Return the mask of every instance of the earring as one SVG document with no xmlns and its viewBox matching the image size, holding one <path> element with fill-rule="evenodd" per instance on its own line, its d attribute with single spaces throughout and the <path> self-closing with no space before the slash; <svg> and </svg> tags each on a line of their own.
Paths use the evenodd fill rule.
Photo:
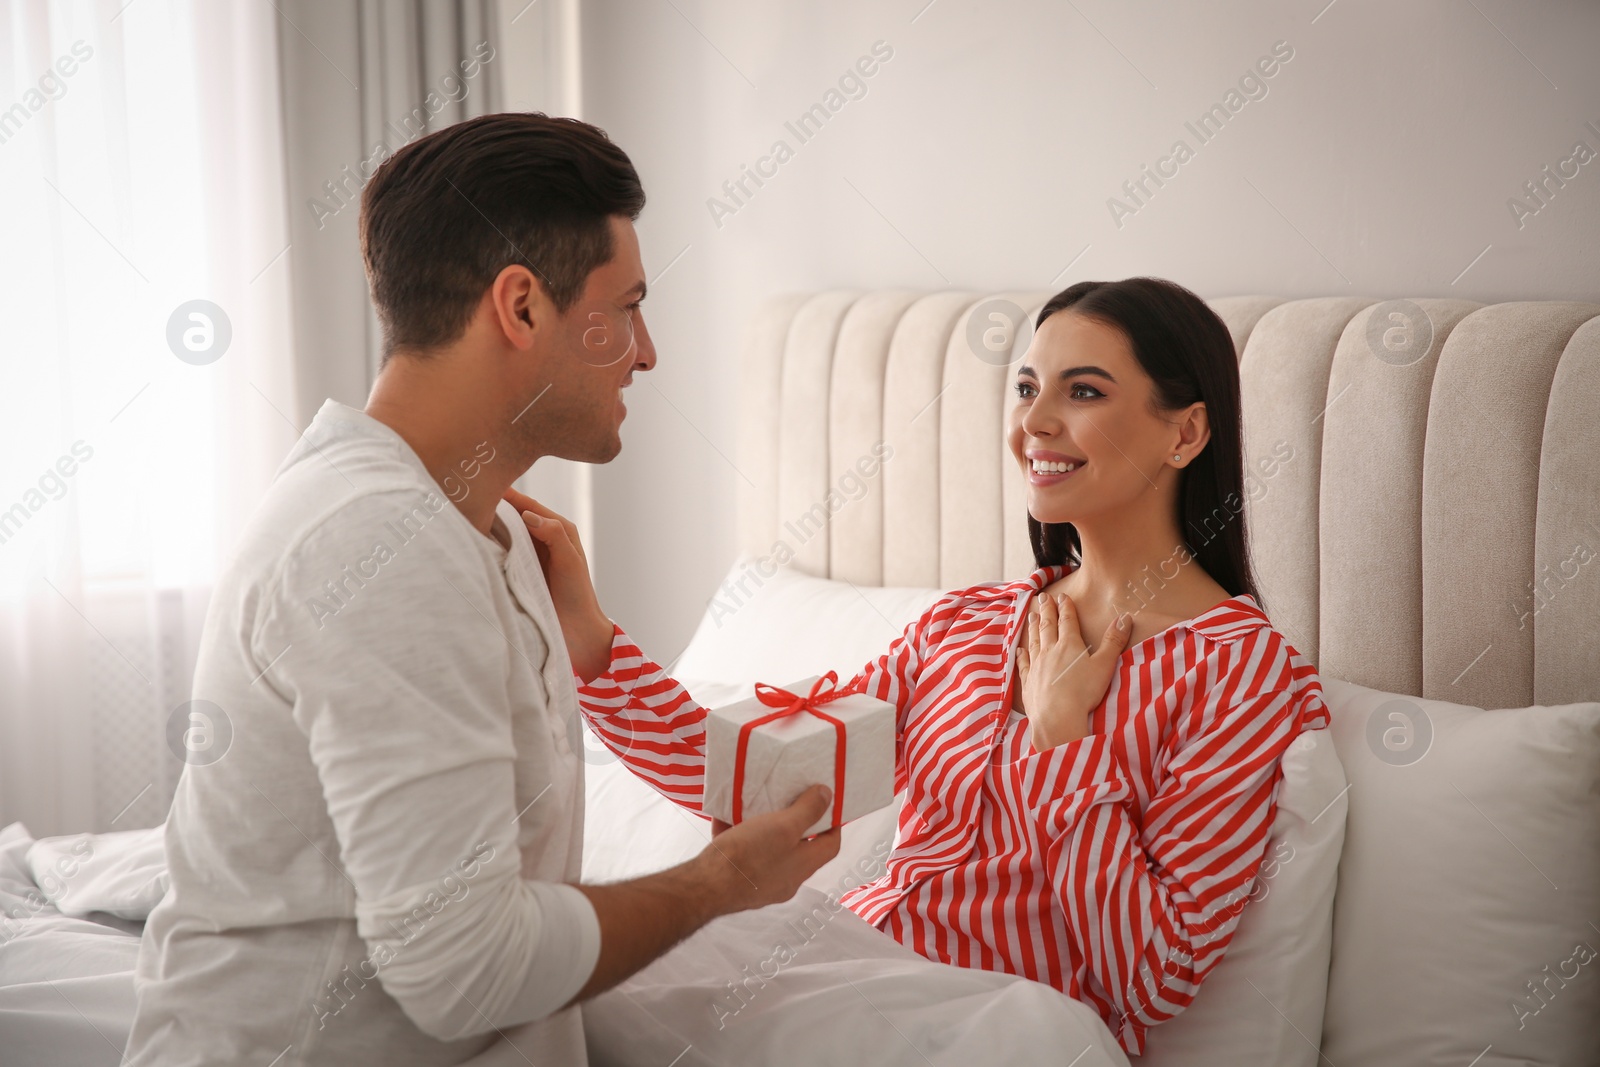
<svg viewBox="0 0 1600 1067">
<path fill-rule="evenodd" d="M 1181 461 L 1182 457 L 1181 454 L 1175 454 L 1173 457 L 1174 461 Z"/>
</svg>

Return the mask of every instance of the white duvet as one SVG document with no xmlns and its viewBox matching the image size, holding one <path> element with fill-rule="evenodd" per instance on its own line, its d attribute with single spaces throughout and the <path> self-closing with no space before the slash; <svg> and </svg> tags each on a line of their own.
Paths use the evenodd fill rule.
<svg viewBox="0 0 1600 1067">
<path fill-rule="evenodd" d="M 640 973 L 584 1006 L 585 1025 L 592 1065 L 672 1064 L 676 1067 L 780 1067 L 823 1064 L 930 1065 L 992 1064 L 1065 1067 L 1126 1067 L 1130 1063 L 1097 1013 L 1050 987 L 1012 975 L 957 967 L 928 960 L 874 928 L 814 888 L 804 887 L 792 902 L 719 918 Z"/>
<path fill-rule="evenodd" d="M 138 938 L 125 929 L 61 914 L 42 891 L 27 864 L 28 851 L 35 843 L 21 823 L 0 830 L 0 965 L 0 1058 L 7 1067 L 118 1064 L 134 1011 L 133 973 L 138 953 Z M 128 838 L 110 835 L 118 845 Z"/>
<path fill-rule="evenodd" d="M 1053 989 L 1015 976 L 959 968 L 927 960 L 873 928 L 817 889 L 806 886 L 792 902 L 719 919 L 620 986 L 584 1005 L 591 1064 L 651 1067 L 870 1063 L 884 1067 L 984 1063 L 1066 1067 L 1128 1067 L 1128 1061 L 1096 1013 Z M 164 866 L 157 851 L 161 830 L 33 841 L 19 823 L 0 832 L 0 1042 L 6 1067 L 118 1064 L 134 1012 L 133 972 L 139 948 L 134 924 L 103 917 L 112 912 L 137 920 L 159 898 Z M 474 1062 L 474 1067 L 524 1063 L 509 1037 Z M 99 922 L 60 913 L 55 900 L 77 913 L 101 916 Z"/>
</svg>

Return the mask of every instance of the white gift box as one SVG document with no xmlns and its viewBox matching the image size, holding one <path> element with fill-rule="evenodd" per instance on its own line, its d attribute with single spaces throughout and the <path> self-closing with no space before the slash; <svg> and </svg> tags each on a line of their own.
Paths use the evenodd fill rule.
<svg viewBox="0 0 1600 1067">
<path fill-rule="evenodd" d="M 822 783 L 839 795 L 835 764 L 836 726 L 805 709 L 752 728 L 745 756 L 741 819 L 785 808 L 810 786 Z M 847 822 L 888 805 L 894 797 L 895 706 L 859 692 L 818 705 L 818 710 L 845 725 L 845 759 L 842 821 Z M 731 825 L 732 821 L 734 771 L 740 731 L 745 723 L 780 710 L 753 697 L 707 712 L 704 813 Z M 804 832 L 807 836 L 828 830 L 835 821 L 832 801 L 828 812 Z M 781 688 L 805 697 L 817 679 L 813 677 Z"/>
</svg>

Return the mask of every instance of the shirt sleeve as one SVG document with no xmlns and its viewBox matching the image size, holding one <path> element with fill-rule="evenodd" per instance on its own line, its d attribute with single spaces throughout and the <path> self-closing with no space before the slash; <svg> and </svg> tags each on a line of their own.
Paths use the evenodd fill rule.
<svg viewBox="0 0 1600 1067">
<path fill-rule="evenodd" d="M 588 980 L 599 954 L 599 924 L 592 905 L 575 887 L 523 879 L 518 835 L 533 818 L 532 848 L 543 838 L 541 819 L 557 834 L 573 814 L 558 802 L 518 814 L 515 801 L 515 748 L 508 678 L 521 648 L 513 643 L 517 621 L 491 590 L 492 575 L 460 526 L 435 515 L 444 498 L 415 490 L 366 493 L 344 504 L 289 553 L 258 604 L 253 644 L 264 670 L 258 684 L 274 686 L 292 706 L 294 720 L 306 737 L 323 795 L 303 803 L 325 809 L 337 842 L 334 849 L 306 835 L 325 823 L 313 812 L 301 833 L 348 882 L 359 934 L 369 952 L 360 979 L 375 977 L 420 1030 L 439 1040 L 453 1040 L 542 1018 L 565 1006 Z M 549 714 L 538 707 L 517 714 Z"/>
<path fill-rule="evenodd" d="M 610 663 L 606 671 L 586 684 L 576 675 L 580 708 L 598 738 L 632 771 L 666 797 L 690 811 L 703 815 L 705 732 L 703 724 L 706 712 L 661 666 L 649 659 L 618 625 L 614 624 Z"/>
<path fill-rule="evenodd" d="M 908 786 L 909 774 L 905 758 L 905 739 L 909 715 L 918 685 L 919 672 L 927 650 L 935 643 L 934 630 L 946 627 L 960 599 L 960 593 L 951 593 L 942 597 L 905 628 L 884 653 L 868 662 L 851 680 L 850 685 L 875 698 L 893 705 L 896 709 L 896 730 L 895 789 L 898 794 Z"/>
<path fill-rule="evenodd" d="M 1129 776 L 1109 737 L 1095 734 L 1025 758 L 1012 766 L 1034 808 L 1051 878 L 1073 936 L 1074 986 L 1110 1019 L 1126 1049 L 1142 1054 L 1146 1030 L 1186 1009 L 1230 941 L 1264 855 L 1275 808 L 1280 756 L 1299 731 L 1301 698 L 1291 689 L 1264 692 L 1216 712 L 1171 753 L 1157 791 L 1138 817 Z"/>
</svg>

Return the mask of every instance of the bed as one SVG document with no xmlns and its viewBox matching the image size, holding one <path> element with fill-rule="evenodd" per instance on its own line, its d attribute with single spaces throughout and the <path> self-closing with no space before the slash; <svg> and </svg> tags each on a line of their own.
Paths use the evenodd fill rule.
<svg viewBox="0 0 1600 1067">
<path fill-rule="evenodd" d="M 1144 1060 L 1156 1064 L 1457 1065 L 1600 1064 L 1600 512 L 1600 304 L 1246 296 L 1213 300 L 1240 353 L 1249 490 L 1244 508 L 1265 605 L 1275 624 L 1319 669 L 1334 722 L 1289 753 L 1268 856 L 1228 954 L 1186 1013 L 1153 1031 Z M 738 557 L 674 671 L 705 704 L 831 669 L 852 673 L 944 589 L 1023 575 L 1031 569 L 1019 478 L 1001 449 L 1007 386 L 1044 293 L 835 291 L 778 297 L 756 315 L 745 342 L 739 448 Z M 979 1049 L 995 1062 L 1126 1063 L 1054 990 L 1002 976 L 926 972 L 852 925 L 846 911 L 754 997 L 716 1002 L 776 928 L 868 877 L 894 831 L 894 805 L 848 826 L 841 854 L 789 905 L 717 923 L 585 1010 L 593 1063 L 969 1062 Z M 0 1042 L 7 1064 L 116 1062 L 130 1020 L 139 903 L 160 895 L 160 858 L 154 834 L 32 841 L 15 825 L 0 840 Z M 602 881 L 660 868 L 700 848 L 706 827 L 657 797 L 589 738 L 585 876 Z M 62 858 L 95 877 L 49 883 Z M 78 848 L 111 869 L 78 865 Z"/>
</svg>

